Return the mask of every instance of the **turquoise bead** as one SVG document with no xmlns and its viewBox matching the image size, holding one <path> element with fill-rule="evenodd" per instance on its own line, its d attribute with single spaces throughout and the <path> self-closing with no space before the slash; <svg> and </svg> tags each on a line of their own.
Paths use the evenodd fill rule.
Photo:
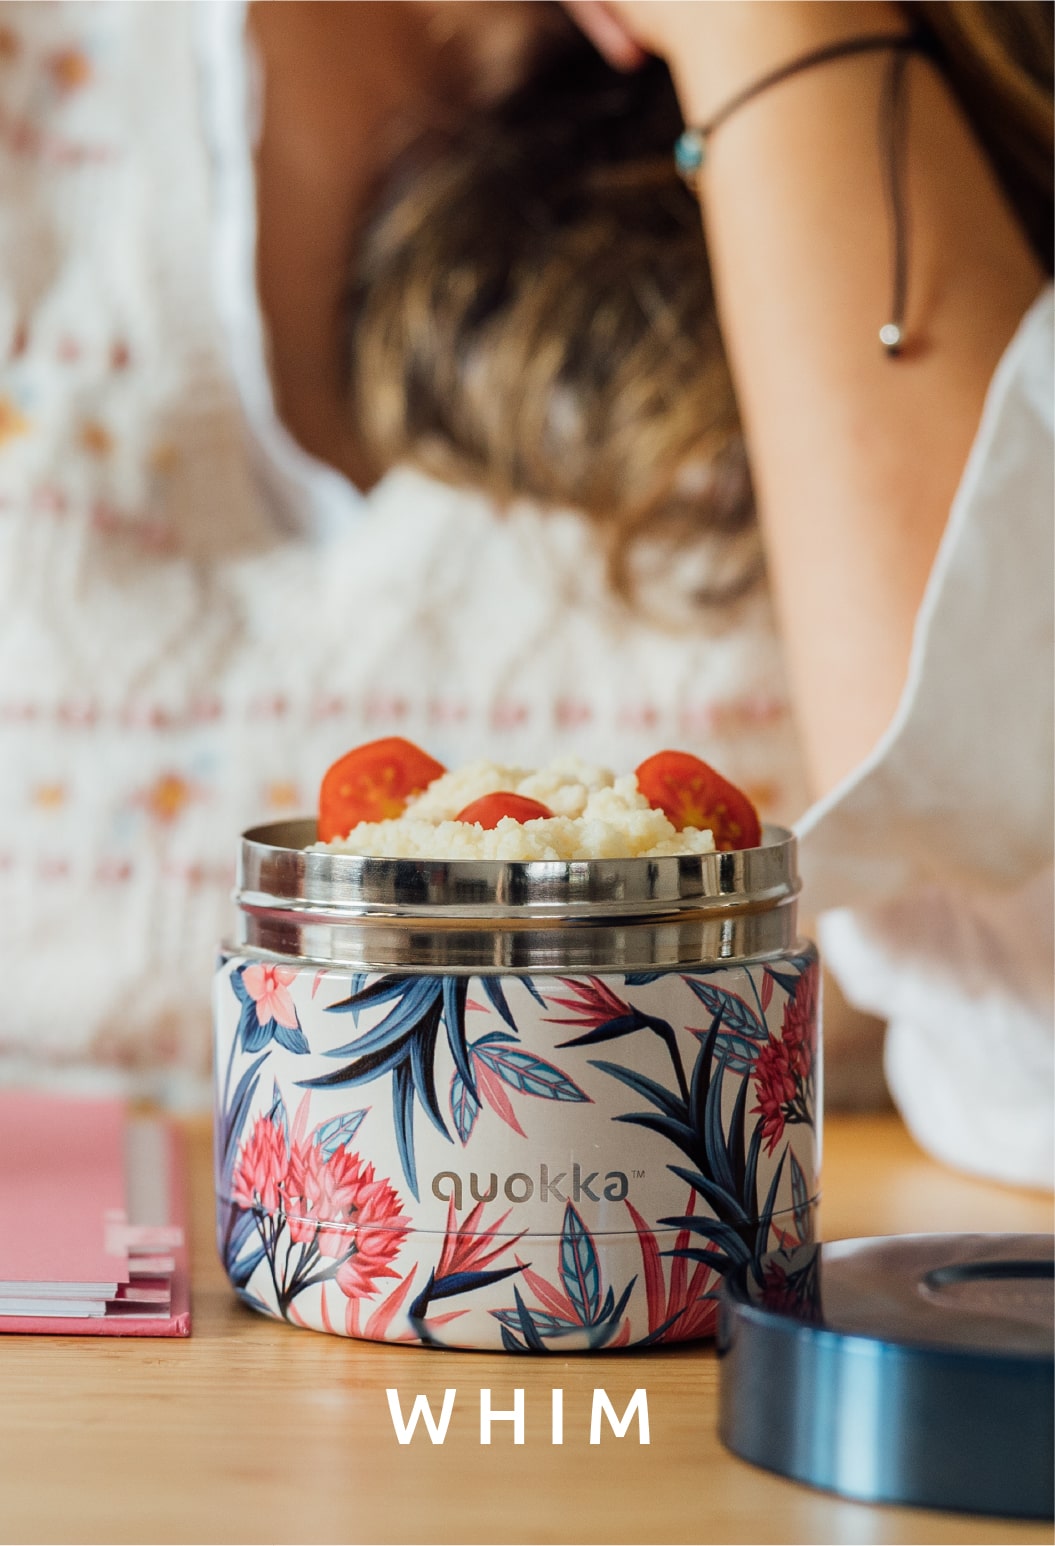
<svg viewBox="0 0 1055 1546">
<path fill-rule="evenodd" d="M 687 127 L 675 142 L 674 157 L 676 168 L 682 177 L 690 177 L 701 169 L 705 161 L 705 141 L 699 130 Z"/>
</svg>

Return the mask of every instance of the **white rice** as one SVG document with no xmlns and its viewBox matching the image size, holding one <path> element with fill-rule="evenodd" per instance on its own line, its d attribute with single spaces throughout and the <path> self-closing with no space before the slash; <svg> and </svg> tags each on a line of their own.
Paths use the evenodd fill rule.
<svg viewBox="0 0 1055 1546">
<path fill-rule="evenodd" d="M 399 819 L 359 824 L 344 838 L 315 846 L 328 851 L 387 857 L 447 860 L 566 861 L 609 858 L 657 857 L 713 852 L 712 832 L 688 828 L 679 832 L 662 812 L 651 807 L 638 789 L 634 774 L 620 776 L 570 757 L 556 759 L 543 769 L 532 771 L 478 761 L 443 775 L 409 803 Z M 554 817 L 520 822 L 506 816 L 491 830 L 455 820 L 457 813 L 475 800 L 502 790 L 538 800 L 554 812 Z"/>
</svg>

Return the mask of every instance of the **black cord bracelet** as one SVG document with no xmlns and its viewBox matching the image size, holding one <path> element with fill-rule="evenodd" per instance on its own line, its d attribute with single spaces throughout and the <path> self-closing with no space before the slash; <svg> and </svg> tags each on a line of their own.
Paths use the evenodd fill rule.
<svg viewBox="0 0 1055 1546">
<path fill-rule="evenodd" d="M 889 356 L 896 357 L 903 348 L 908 262 L 907 220 L 903 189 L 902 166 L 906 119 L 905 72 L 909 53 L 927 53 L 925 41 L 916 33 L 896 34 L 886 33 L 841 40 L 797 57 L 750 83 L 721 106 L 704 125 L 686 127 L 674 145 L 674 160 L 678 173 L 696 193 L 698 176 L 706 164 L 709 142 L 716 129 L 744 105 L 780 83 L 804 71 L 850 56 L 881 51 L 893 53 L 880 107 L 879 136 L 885 188 L 892 229 L 892 293 L 889 319 L 879 330 L 879 340 Z"/>
</svg>

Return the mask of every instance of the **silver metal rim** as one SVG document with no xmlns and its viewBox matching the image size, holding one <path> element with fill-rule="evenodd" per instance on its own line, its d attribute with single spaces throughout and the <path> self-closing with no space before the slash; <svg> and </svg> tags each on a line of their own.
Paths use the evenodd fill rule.
<svg viewBox="0 0 1055 1546">
<path fill-rule="evenodd" d="M 795 944 L 796 841 L 786 829 L 767 826 L 761 847 L 724 854 L 554 863 L 436 861 L 372 858 L 314 850 L 315 822 L 303 820 L 252 828 L 242 837 L 235 899 L 239 914 L 232 949 L 286 960 L 345 965 L 364 970 L 495 972 L 635 970 L 720 963 L 778 955 Z"/>
</svg>

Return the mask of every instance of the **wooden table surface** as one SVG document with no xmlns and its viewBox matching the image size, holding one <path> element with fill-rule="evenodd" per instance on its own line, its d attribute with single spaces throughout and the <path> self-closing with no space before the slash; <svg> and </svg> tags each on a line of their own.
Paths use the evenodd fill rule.
<svg viewBox="0 0 1055 1546">
<path fill-rule="evenodd" d="M 193 1210 L 194 1333 L 190 1341 L 7 1337 L 0 1342 L 0 1537 L 4 1542 L 994 1542 L 1051 1542 L 1050 1526 L 847 1503 L 755 1470 L 724 1452 L 715 1433 L 717 1364 L 707 1346 L 657 1353 L 533 1360 L 357 1343 L 273 1324 L 236 1304 L 213 1252 L 209 1130 L 200 1122 L 189 1127 Z M 1052 1230 L 1051 1199 L 972 1181 L 941 1168 L 918 1152 L 894 1116 L 830 1118 L 826 1129 L 824 1231 L 826 1237 L 928 1230 Z M 415 1393 L 426 1393 L 438 1411 L 446 1387 L 458 1392 L 446 1443 L 434 1447 L 421 1428 L 405 1448 L 396 1442 L 384 1392 L 396 1387 L 407 1409 Z M 647 1389 L 652 1444 L 640 1446 L 635 1423 L 622 1440 L 607 1430 L 598 1447 L 587 1441 L 592 1392 L 602 1386 L 620 1413 L 637 1387 Z M 490 1448 L 479 1443 L 480 1390 L 489 1387 L 495 1409 L 510 1406 L 515 1385 L 525 1390 L 526 1443 L 514 1448 L 510 1424 L 498 1424 Z M 565 1392 L 564 1446 L 550 1443 L 551 1390 Z"/>
</svg>

